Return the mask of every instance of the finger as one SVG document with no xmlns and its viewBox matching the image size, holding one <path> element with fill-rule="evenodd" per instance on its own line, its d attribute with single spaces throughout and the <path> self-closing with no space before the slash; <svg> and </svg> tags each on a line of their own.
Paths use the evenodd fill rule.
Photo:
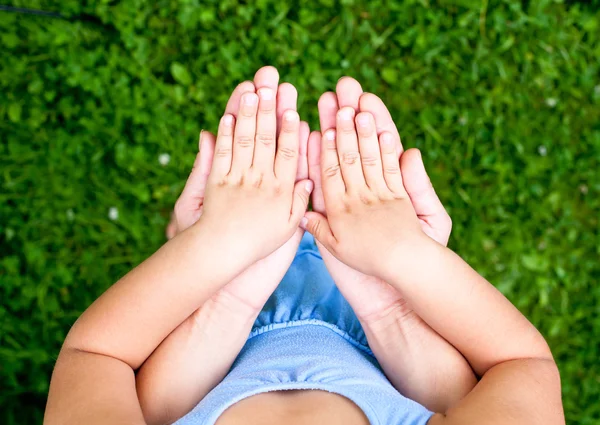
<svg viewBox="0 0 600 425">
<path fill-rule="evenodd" d="M 365 179 L 362 170 L 358 145 L 358 140 L 354 120 L 355 112 L 352 107 L 342 107 L 337 114 L 337 135 L 336 139 L 337 149 L 342 176 L 344 180 L 347 191 L 353 191 L 358 190 L 366 185 Z"/>
<path fill-rule="evenodd" d="M 439 220 L 441 224 L 447 225 L 450 218 L 435 191 L 432 185 L 423 163 L 422 156 L 418 149 L 413 148 L 408 150 L 401 155 L 400 164 L 404 187 L 410 198 L 417 215 L 421 217 L 425 217 Z"/>
<path fill-rule="evenodd" d="M 325 246 L 330 253 L 334 253 L 337 242 L 332 232 L 327 219 L 322 215 L 316 212 L 306 212 L 300 223 L 300 226 L 313 235 L 315 239 Z"/>
<path fill-rule="evenodd" d="M 200 202 L 204 199 L 204 195 L 207 181 L 211 171 L 215 147 L 215 136 L 211 133 L 207 131 L 202 131 L 199 140 L 199 152 L 196 157 L 192 170 L 187 180 L 184 188 L 181 197 L 198 199 Z"/>
<path fill-rule="evenodd" d="M 308 123 L 304 121 L 300 121 L 299 138 L 299 154 L 297 170 L 296 177 L 296 181 L 303 180 L 309 178 L 308 155 L 308 141 L 310 133 L 310 129 Z"/>
<path fill-rule="evenodd" d="M 275 109 L 276 105 L 275 96 L 275 91 L 269 87 L 258 88 L 259 101 L 256 130 L 254 154 L 252 167 L 262 174 L 268 173 L 273 174 L 273 163 L 275 155 L 276 141 L 276 120 Z"/>
<path fill-rule="evenodd" d="M 276 112 L 277 116 L 277 134 L 279 134 L 281 128 L 283 113 L 287 110 L 293 110 L 297 111 L 297 102 L 298 94 L 296 88 L 292 84 L 288 83 L 281 83 L 277 91 L 277 108 Z"/>
<path fill-rule="evenodd" d="M 255 86 L 253 82 L 249 81 L 244 81 L 237 86 L 232 93 L 226 105 L 225 114 L 231 114 L 237 116 L 238 111 L 242 95 L 248 92 L 255 92 Z"/>
<path fill-rule="evenodd" d="M 254 153 L 256 126 L 256 119 L 258 103 L 258 96 L 254 93 L 245 93 L 242 97 L 236 122 L 233 141 L 233 155 L 230 173 L 238 175 L 242 174 L 251 167 Z"/>
<path fill-rule="evenodd" d="M 322 214 L 325 215 L 325 204 L 321 182 L 321 135 L 319 131 L 314 131 L 309 135 L 308 146 L 308 160 L 309 178 L 313 181 L 314 185 L 312 196 L 312 206 L 313 210 Z"/>
<path fill-rule="evenodd" d="M 342 177 L 336 142 L 336 131 L 332 129 L 325 131 L 321 141 L 321 181 L 325 204 L 326 206 L 328 202 L 335 203 L 345 194 L 346 190 L 345 182 Z"/>
<path fill-rule="evenodd" d="M 255 73 L 254 80 L 254 85 L 257 90 L 264 87 L 271 88 L 276 93 L 279 80 L 279 74 L 276 68 L 272 66 L 263 66 Z"/>
<path fill-rule="evenodd" d="M 233 131 L 235 123 L 235 118 L 230 114 L 226 114 L 220 121 L 214 152 L 212 167 L 209 179 L 221 180 L 230 172 L 232 160 L 233 146 Z"/>
<path fill-rule="evenodd" d="M 321 133 L 324 134 L 326 130 L 335 128 L 336 124 L 336 115 L 339 108 L 338 105 L 336 94 L 332 92 L 326 92 L 321 95 L 318 102 L 318 107 Z"/>
<path fill-rule="evenodd" d="M 358 81 L 351 77 L 346 76 L 339 79 L 336 85 L 336 92 L 339 108 L 346 106 L 352 107 L 357 113 L 359 110 L 359 105 L 360 97 L 363 92 L 361 85 Z"/>
<path fill-rule="evenodd" d="M 278 139 L 277 148 L 274 167 L 275 175 L 284 185 L 290 185 L 294 183 L 298 164 L 299 150 L 299 131 L 300 125 L 298 113 L 292 110 L 284 111 L 281 134 Z"/>
<path fill-rule="evenodd" d="M 300 224 L 300 222 L 306 212 L 311 192 L 313 188 L 313 182 L 307 179 L 308 180 L 302 180 L 296 183 L 294 189 L 292 205 L 290 219 L 290 221 L 294 228 L 297 228 Z"/>
<path fill-rule="evenodd" d="M 379 137 L 384 179 L 390 191 L 396 195 L 401 196 L 406 195 L 406 194 L 403 184 L 396 148 L 394 136 L 389 132 L 383 132 Z"/>
<path fill-rule="evenodd" d="M 381 193 L 387 189 L 383 175 L 381 155 L 373 117 L 370 113 L 362 112 L 356 116 L 356 125 L 359 141 L 359 146 L 362 169 L 367 184 L 371 189 Z"/>
<path fill-rule="evenodd" d="M 360 110 L 364 112 L 370 112 L 373 116 L 375 120 L 378 137 L 384 132 L 389 132 L 393 135 L 396 146 L 398 158 L 401 154 L 403 149 L 399 133 L 395 123 L 388 109 L 382 100 L 374 94 L 370 93 L 365 93 L 360 96 L 359 106 L 360 104 Z"/>
</svg>

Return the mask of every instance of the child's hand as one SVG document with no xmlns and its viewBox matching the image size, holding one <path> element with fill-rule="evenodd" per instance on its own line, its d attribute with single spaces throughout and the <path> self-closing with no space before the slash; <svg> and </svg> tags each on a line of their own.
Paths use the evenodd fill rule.
<svg viewBox="0 0 600 425">
<path fill-rule="evenodd" d="M 342 263 L 317 241 L 324 262 L 339 289 L 350 304 L 365 329 L 370 346 L 389 379 L 400 392 L 434 411 L 445 411 L 468 393 L 476 383 L 472 370 L 460 353 L 432 329 L 412 310 L 399 291 L 379 278 L 366 275 Z M 322 131 L 335 127 L 337 111 L 342 107 L 351 105 L 356 111 L 369 112 L 373 115 L 378 135 L 386 131 L 394 134 L 404 186 L 411 200 L 424 232 L 440 244 L 446 245 L 451 231 L 452 224 L 450 218 L 436 194 L 427 175 L 419 151 L 414 149 L 403 152 L 397 128 L 387 108 L 380 98 L 370 93 L 363 93 L 360 83 L 349 77 L 344 77 L 337 83 L 336 93 L 330 92 L 324 93 L 319 100 L 319 116 Z M 312 197 L 313 211 L 326 215 L 325 203 L 321 186 L 321 133 L 313 132 L 310 136 L 308 149 L 309 175 L 315 185 Z"/>
<path fill-rule="evenodd" d="M 422 242 L 425 236 L 409 197 L 403 185 L 394 136 L 389 132 L 382 133 L 378 138 L 372 113 L 361 112 L 355 118 L 355 110 L 351 107 L 342 107 L 337 114 L 336 130 L 327 130 L 323 136 L 321 154 L 321 169 L 322 187 L 328 218 L 315 212 L 307 213 L 303 224 L 332 254 L 348 265 L 368 275 L 379 276 L 389 267 L 387 263 L 391 253 Z"/>
<path fill-rule="evenodd" d="M 423 231 L 434 240 L 443 245 L 447 244 L 452 229 L 452 222 L 436 193 L 426 172 L 420 152 L 416 148 L 403 151 L 398 130 L 387 107 L 379 97 L 371 93 L 364 93 L 359 82 L 349 76 L 339 79 L 335 92 L 326 92 L 320 98 L 318 103 L 320 124 L 322 132 L 336 127 L 336 116 L 339 109 L 345 106 L 353 107 L 356 111 L 369 112 L 373 115 L 378 135 L 386 131 L 394 135 L 404 186 L 411 200 Z M 359 318 L 365 324 L 372 320 L 376 320 L 392 310 L 399 311 L 405 316 L 410 313 L 410 309 L 399 292 L 381 279 L 363 274 L 341 262 L 318 243 L 324 261 L 338 287 L 348 301 Z M 326 212 L 321 181 L 321 133 L 313 132 L 310 136 L 308 149 L 309 177 L 315 183 L 312 195 L 312 209 L 326 217 Z"/>
<path fill-rule="evenodd" d="M 212 169 L 208 181 L 202 216 L 198 224 L 226 242 L 228 255 L 237 256 L 247 259 L 250 264 L 268 255 L 284 244 L 294 234 L 305 211 L 313 184 L 309 179 L 295 183 L 299 151 L 300 120 L 295 110 L 284 111 L 279 137 L 276 137 L 276 92 L 270 88 L 260 88 L 257 93 L 246 93 L 242 95 L 237 120 L 230 114 L 226 114 L 221 120 L 215 147 Z"/>
<path fill-rule="evenodd" d="M 184 322 L 161 344 L 137 374 L 138 394 L 146 420 L 149 424 L 172 422 L 190 410 L 226 373 L 245 341 L 253 323 L 268 298 L 280 282 L 292 261 L 305 230 L 298 228 L 290 239 L 276 251 L 252 265 L 219 291 Z M 215 136 L 205 130 L 200 136 L 200 151 L 196 158 L 193 169 L 175 206 L 172 220 L 167 229 L 167 238 L 172 238 L 196 223 L 202 215 L 206 184 L 212 168 L 215 145 Z M 236 114 L 242 94 L 248 92 L 253 93 L 258 89 L 268 87 L 277 91 L 276 115 L 279 129 L 284 111 L 296 108 L 297 91 L 291 84 L 285 83 L 278 86 L 279 76 L 274 67 L 263 67 L 255 74 L 254 83 L 247 81 L 237 86 L 228 102 L 225 113 Z M 307 122 L 300 122 L 300 142 L 296 181 L 304 181 L 308 178 L 307 147 L 309 128 Z"/>
</svg>

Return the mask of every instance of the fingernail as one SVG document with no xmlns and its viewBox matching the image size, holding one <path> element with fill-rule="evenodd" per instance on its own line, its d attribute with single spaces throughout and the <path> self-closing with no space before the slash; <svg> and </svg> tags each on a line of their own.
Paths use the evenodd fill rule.
<svg viewBox="0 0 600 425">
<path fill-rule="evenodd" d="M 284 119 L 287 121 L 295 121 L 297 118 L 297 113 L 293 111 L 287 111 L 284 115 Z"/>
<path fill-rule="evenodd" d="M 308 193 L 312 193 L 311 192 L 313 188 L 313 182 L 309 180 L 309 182 L 308 180 L 305 185 L 305 189 Z"/>
<path fill-rule="evenodd" d="M 360 127 L 367 127 L 369 124 L 369 120 L 370 122 L 368 115 L 367 115 L 362 114 L 358 116 L 357 121 Z"/>
<path fill-rule="evenodd" d="M 335 138 L 335 131 L 333 130 L 328 130 L 325 134 L 325 138 L 328 140 L 333 141 Z"/>
<path fill-rule="evenodd" d="M 308 223 L 308 219 L 305 217 L 303 217 L 300 222 L 300 227 L 306 230 L 307 225 Z"/>
<path fill-rule="evenodd" d="M 392 144 L 393 140 L 392 141 L 392 137 L 389 133 L 385 133 L 381 136 L 382 144 L 383 144 L 388 146 Z"/>
<path fill-rule="evenodd" d="M 338 115 L 340 119 L 345 120 L 350 120 L 352 117 L 352 113 L 351 109 L 347 108 L 348 109 L 343 109 L 339 111 Z"/>
<path fill-rule="evenodd" d="M 223 117 L 223 123 L 227 126 L 231 126 L 233 121 L 233 116 L 228 114 Z"/>
<path fill-rule="evenodd" d="M 274 96 L 273 95 L 273 90 L 270 88 L 261 88 L 258 92 L 261 99 L 264 100 L 272 100 Z"/>
<path fill-rule="evenodd" d="M 244 104 L 249 105 L 256 105 L 258 101 L 258 96 L 255 95 L 257 94 L 251 93 L 247 93 L 249 94 L 245 94 L 243 100 Z"/>
</svg>

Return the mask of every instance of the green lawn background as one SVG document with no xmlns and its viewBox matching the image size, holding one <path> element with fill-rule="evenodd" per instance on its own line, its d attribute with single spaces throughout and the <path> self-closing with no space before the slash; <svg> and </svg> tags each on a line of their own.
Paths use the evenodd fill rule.
<svg viewBox="0 0 600 425">
<path fill-rule="evenodd" d="M 515 303 L 547 337 L 560 367 L 568 424 L 600 424 L 600 222 L 600 18 L 598 2 L 450 0 L 368 1 L 198 0 L 54 1 L 12 1 L 10 5 L 62 12 L 64 18 L 35 16 L 0 11 L 0 247 L 0 424 L 41 423 L 50 373 L 61 343 L 73 321 L 105 289 L 164 242 L 164 227 L 194 159 L 200 128 L 214 130 L 232 88 L 266 63 L 277 66 L 283 79 L 298 87 L 300 114 L 317 129 L 317 97 L 344 75 L 357 77 L 365 89 L 381 96 L 391 109 L 407 147 L 420 147 L 435 187 L 455 222 L 451 246 Z M 169 164 L 158 163 L 160 154 L 169 154 Z"/>
</svg>

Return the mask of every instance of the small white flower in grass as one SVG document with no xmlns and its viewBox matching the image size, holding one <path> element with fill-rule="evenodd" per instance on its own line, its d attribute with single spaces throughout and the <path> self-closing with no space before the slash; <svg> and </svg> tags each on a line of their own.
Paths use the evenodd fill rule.
<svg viewBox="0 0 600 425">
<path fill-rule="evenodd" d="M 169 164 L 170 160 L 170 155 L 167 153 L 161 153 L 158 158 L 160 165 L 165 166 Z"/>
<path fill-rule="evenodd" d="M 461 126 L 465 126 L 467 124 L 468 120 L 466 116 L 463 115 L 459 117 L 458 121 Z"/>
<path fill-rule="evenodd" d="M 579 186 L 579 188 L 580 192 L 585 195 L 587 194 L 589 190 L 587 185 L 583 184 Z"/>
<path fill-rule="evenodd" d="M 118 209 L 115 207 L 110 207 L 108 213 L 108 215 L 109 219 L 114 221 L 118 219 L 119 215 Z"/>
<path fill-rule="evenodd" d="M 557 104 L 558 102 L 556 98 L 553 98 L 551 97 L 546 99 L 546 103 L 550 108 L 554 108 Z"/>
<path fill-rule="evenodd" d="M 74 217 L 74 213 L 72 209 L 70 207 L 66 212 L 66 216 L 68 221 L 73 221 Z"/>
<path fill-rule="evenodd" d="M 538 153 L 542 156 L 546 156 L 547 154 L 547 149 L 544 145 L 540 145 L 538 148 Z"/>
</svg>

